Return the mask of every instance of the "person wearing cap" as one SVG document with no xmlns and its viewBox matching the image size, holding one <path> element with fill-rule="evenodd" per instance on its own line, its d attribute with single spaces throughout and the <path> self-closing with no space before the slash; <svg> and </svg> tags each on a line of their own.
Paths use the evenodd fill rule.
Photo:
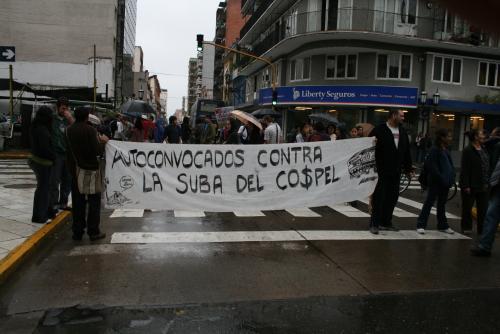
<svg viewBox="0 0 500 334">
<path fill-rule="evenodd" d="M 65 97 L 61 97 L 57 100 L 56 107 L 56 112 L 52 124 L 52 141 L 54 146 L 54 150 L 56 154 L 51 173 L 51 180 L 49 206 L 49 217 L 54 217 L 58 209 L 68 210 L 68 200 L 71 189 L 71 177 L 66 162 L 67 153 L 66 140 L 65 141 L 67 127 L 74 123 L 74 119 L 69 110 L 69 100 Z"/>
</svg>

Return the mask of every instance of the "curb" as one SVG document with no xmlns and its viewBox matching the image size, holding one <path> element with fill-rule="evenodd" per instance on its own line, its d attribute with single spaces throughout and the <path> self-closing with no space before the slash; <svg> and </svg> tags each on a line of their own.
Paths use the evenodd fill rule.
<svg viewBox="0 0 500 334">
<path fill-rule="evenodd" d="M 21 244 L 11 251 L 4 259 L 0 260 L 0 285 L 7 279 L 9 275 L 13 273 L 32 252 L 32 251 L 38 247 L 45 238 L 53 234 L 72 214 L 68 211 L 63 211 L 56 216 L 54 220 L 48 224 L 46 224 Z"/>
<path fill-rule="evenodd" d="M 3 159 L 28 159 L 30 155 L 30 153 L 28 152 L 24 152 L 24 151 L 22 152 L 0 152 L 0 160 Z"/>
</svg>

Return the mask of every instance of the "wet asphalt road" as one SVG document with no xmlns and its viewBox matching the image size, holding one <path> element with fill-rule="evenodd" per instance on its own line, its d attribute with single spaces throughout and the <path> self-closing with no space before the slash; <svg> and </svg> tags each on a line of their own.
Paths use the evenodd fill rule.
<svg viewBox="0 0 500 334">
<path fill-rule="evenodd" d="M 102 229 L 108 234 L 106 239 L 93 243 L 85 239 L 80 243 L 72 241 L 69 225 L 56 235 L 0 289 L 0 332 L 10 333 L 17 328 L 20 332 L 59 333 L 299 333 L 444 332 L 498 332 L 497 320 L 491 321 L 494 314 L 499 314 L 500 250 L 497 246 L 491 259 L 472 258 L 468 253 L 472 240 L 344 240 L 260 242 L 155 244 L 149 243 L 117 244 L 111 242 L 112 234 L 122 232 L 208 232 L 221 231 L 366 230 L 369 218 L 350 218 L 327 207 L 312 209 L 321 216 L 314 218 L 295 217 L 286 211 L 265 212 L 265 216 L 242 218 L 230 213 L 208 213 L 203 218 L 176 218 L 172 212 L 145 212 L 141 218 L 109 218 L 111 211 L 103 211 Z M 415 218 L 394 218 L 395 224 L 402 229 L 415 230 Z M 410 189 L 402 196 L 422 203 L 421 193 Z M 447 212 L 460 216 L 458 198 L 449 203 Z M 418 214 L 418 209 L 400 204 L 399 209 Z M 458 229 L 459 220 L 449 220 L 453 228 Z M 432 215 L 429 226 L 434 229 L 436 217 Z M 359 210 L 366 211 L 366 205 L 358 203 Z"/>
</svg>

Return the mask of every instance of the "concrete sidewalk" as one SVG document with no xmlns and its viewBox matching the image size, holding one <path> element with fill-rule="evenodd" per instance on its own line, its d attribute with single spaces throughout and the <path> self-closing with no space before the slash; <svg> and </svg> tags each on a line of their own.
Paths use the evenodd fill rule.
<svg viewBox="0 0 500 334">
<path fill-rule="evenodd" d="M 18 265 L 23 259 L 36 246 L 60 224 L 70 215 L 69 212 L 62 212 L 50 224 L 36 224 L 31 222 L 32 214 L 34 192 L 36 187 L 36 179 L 26 160 L 20 159 L 11 159 L 13 160 L 0 159 L 0 270 L 0 281 L 2 281 L 7 273 L 12 271 L 13 267 Z"/>
</svg>

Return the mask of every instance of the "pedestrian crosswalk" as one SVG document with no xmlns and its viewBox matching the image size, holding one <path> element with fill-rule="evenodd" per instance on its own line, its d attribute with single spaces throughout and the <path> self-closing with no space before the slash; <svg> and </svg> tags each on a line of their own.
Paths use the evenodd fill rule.
<svg viewBox="0 0 500 334">
<path fill-rule="evenodd" d="M 368 210 L 369 200 L 367 199 L 356 201 L 364 205 L 354 205 L 350 203 L 345 203 L 327 206 L 328 208 L 339 214 L 349 218 L 369 218 L 370 214 Z M 409 218 L 416 219 L 422 207 L 422 204 L 414 200 L 400 196 L 398 205 L 394 211 L 394 216 L 400 218 Z M 326 216 L 314 209 L 305 207 L 303 208 L 296 208 L 284 210 L 291 216 L 299 218 L 320 218 Z M 111 213 L 110 218 L 139 218 L 144 216 L 145 212 L 143 209 L 116 209 Z M 166 210 L 172 212 L 175 218 L 201 218 L 206 217 L 206 212 L 195 210 Z M 264 212 L 257 210 L 234 210 L 232 213 L 237 217 L 265 217 L 272 212 Z M 459 219 L 461 218 L 451 213 L 447 212 L 446 215 L 448 219 Z M 433 207 L 431 214 L 436 216 L 436 211 Z M 154 210 L 156 213 L 160 210 Z M 402 204 L 404 208 L 400 207 Z"/>
</svg>

